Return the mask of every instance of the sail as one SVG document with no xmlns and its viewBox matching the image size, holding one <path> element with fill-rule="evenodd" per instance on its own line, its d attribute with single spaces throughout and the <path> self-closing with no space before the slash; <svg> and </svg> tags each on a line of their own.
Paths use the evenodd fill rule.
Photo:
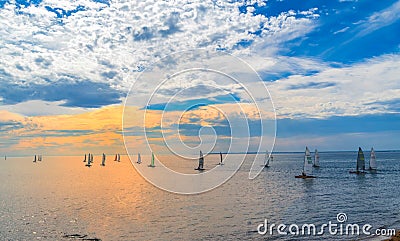
<svg viewBox="0 0 400 241">
<path fill-rule="evenodd" d="M 139 165 L 141 162 L 141 157 L 140 153 L 138 153 L 138 157 L 137 162 Z"/>
<path fill-rule="evenodd" d="M 105 166 L 106 156 L 103 152 L 102 161 L 101 165 L 104 166 Z"/>
<path fill-rule="evenodd" d="M 319 154 L 317 149 L 315 149 L 314 163 L 313 166 L 315 167 L 319 167 L 320 166 L 319 163 Z"/>
<path fill-rule="evenodd" d="M 269 165 L 270 159 L 268 151 L 266 151 L 264 162 L 265 167 L 268 167 Z"/>
<path fill-rule="evenodd" d="M 152 151 L 151 165 L 149 166 L 154 167 L 155 167 L 154 161 L 155 162 L 154 154 Z"/>
<path fill-rule="evenodd" d="M 313 164 L 310 152 L 307 146 L 306 149 L 304 158 L 304 162 L 303 173 L 305 175 L 311 175 L 312 173 L 312 168 Z"/>
<path fill-rule="evenodd" d="M 198 169 L 203 169 L 204 163 L 204 159 L 202 151 L 200 150 L 199 164 Z"/>
<path fill-rule="evenodd" d="M 360 146 L 359 148 L 357 160 L 357 171 L 360 170 L 365 170 L 365 159 L 364 154 Z"/>
<path fill-rule="evenodd" d="M 373 148 L 371 148 L 370 159 L 370 169 L 372 170 L 376 170 L 377 168 L 376 157 L 375 152 Z"/>
</svg>

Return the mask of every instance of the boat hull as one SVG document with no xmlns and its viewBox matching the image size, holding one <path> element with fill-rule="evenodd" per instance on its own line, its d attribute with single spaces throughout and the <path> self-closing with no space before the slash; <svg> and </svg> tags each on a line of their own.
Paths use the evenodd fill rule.
<svg viewBox="0 0 400 241">
<path fill-rule="evenodd" d="M 316 178 L 316 176 L 301 175 L 297 175 L 299 176 L 295 176 L 295 178 L 308 179 Z"/>
<path fill-rule="evenodd" d="M 351 174 L 363 175 L 367 173 L 364 171 L 349 171 L 350 175 Z"/>
</svg>

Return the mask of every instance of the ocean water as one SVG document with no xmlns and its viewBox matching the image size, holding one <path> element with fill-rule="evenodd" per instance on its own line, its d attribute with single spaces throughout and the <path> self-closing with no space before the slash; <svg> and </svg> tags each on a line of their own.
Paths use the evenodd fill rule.
<svg viewBox="0 0 400 241">
<path fill-rule="evenodd" d="M 327 232 L 318 236 L 309 236 L 281 235 L 277 233 L 261 235 L 257 231 L 257 227 L 267 219 L 270 224 L 295 224 L 299 226 L 305 223 L 312 223 L 318 226 L 330 222 L 337 223 L 337 213 L 344 213 L 348 216 L 344 224 L 369 224 L 374 228 L 400 228 L 400 152 L 377 152 L 378 173 L 360 176 L 348 173 L 350 169 L 354 169 L 357 152 L 320 152 L 320 167 L 313 172 L 318 178 L 305 180 L 293 178 L 302 170 L 303 153 L 274 154 L 274 160 L 270 168 L 266 169 L 254 180 L 248 180 L 248 174 L 254 155 L 247 155 L 244 164 L 230 180 L 216 189 L 197 195 L 184 195 L 174 194 L 161 190 L 147 182 L 139 175 L 130 162 L 128 156 L 121 156 L 121 162 L 115 162 L 113 156 L 109 156 L 105 167 L 100 166 L 101 155 L 96 156 L 92 168 L 85 167 L 82 156 L 58 157 L 44 156 L 42 162 L 32 163 L 33 157 L 9 157 L 0 161 L 0 240 L 88 240 L 97 238 L 103 240 L 362 240 L 376 238 L 363 235 L 357 236 L 331 235 Z M 175 170 L 183 172 L 191 172 L 198 163 L 176 161 L 172 156 L 160 158 L 166 165 Z M 219 155 L 210 155 L 205 158 L 205 168 L 210 168 L 218 162 Z M 143 164 L 148 164 L 149 156 L 142 156 Z M 240 158 L 244 155 L 234 155 Z"/>
</svg>

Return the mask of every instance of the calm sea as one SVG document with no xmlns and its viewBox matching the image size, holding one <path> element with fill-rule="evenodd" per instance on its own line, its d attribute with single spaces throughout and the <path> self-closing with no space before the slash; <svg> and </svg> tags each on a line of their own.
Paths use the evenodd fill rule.
<svg viewBox="0 0 400 241">
<path fill-rule="evenodd" d="M 32 163 L 33 157 L 12 157 L 0 160 L 0 240 L 80 240 L 97 238 L 103 240 L 348 240 L 372 239 L 364 235 L 359 236 L 331 235 L 326 231 L 323 236 L 309 236 L 279 235 L 275 229 L 273 234 L 260 235 L 256 228 L 267 219 L 270 224 L 295 224 L 299 226 L 312 223 L 318 226 L 328 222 L 337 223 L 337 213 L 344 213 L 348 216 L 344 224 L 369 224 L 374 228 L 400 228 L 400 152 L 377 152 L 378 173 L 360 176 L 349 174 L 349 170 L 355 168 L 356 152 L 320 152 L 321 167 L 313 172 L 318 178 L 311 180 L 294 179 L 302 170 L 303 153 L 275 154 L 270 168 L 266 169 L 254 180 L 248 180 L 248 173 L 254 155 L 247 155 L 245 162 L 237 173 L 227 182 L 214 190 L 198 195 L 179 195 L 160 190 L 147 182 L 138 174 L 126 156 L 121 156 L 121 162 L 115 162 L 113 156 L 109 156 L 105 167 L 100 166 L 101 156 L 96 156 L 92 168 L 85 167 L 81 157 L 52 157 L 44 156 L 42 162 Z M 173 157 L 164 158 L 166 165 L 178 171 L 191 170 L 198 164 L 194 162 L 175 162 Z M 205 166 L 209 168 L 218 162 L 219 155 L 206 156 Z M 143 156 L 142 160 L 146 165 L 150 157 Z M 370 153 L 366 152 L 367 160 Z M 236 155 L 238 159 L 244 156 Z"/>
</svg>

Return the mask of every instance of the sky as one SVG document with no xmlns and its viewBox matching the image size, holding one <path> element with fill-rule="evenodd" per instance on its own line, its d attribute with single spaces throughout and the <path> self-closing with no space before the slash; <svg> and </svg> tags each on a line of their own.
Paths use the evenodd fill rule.
<svg viewBox="0 0 400 241">
<path fill-rule="evenodd" d="M 194 147 L 216 134 L 219 150 L 237 150 L 242 144 L 243 136 L 248 135 L 249 150 L 255 150 L 261 137 L 271 139 L 271 133 L 276 131 L 274 151 L 303 151 L 306 145 L 321 150 L 357 150 L 359 145 L 367 150 L 373 146 L 376 150 L 400 149 L 400 53 L 400 20 L 400 1 L 317 0 L 305 1 L 281 0 L 202 1 L 114 0 L 15 0 L 0 0 L 0 153 L 7 155 L 30 155 L 36 153 L 52 155 L 79 155 L 86 152 L 107 153 L 124 152 L 123 126 L 126 135 L 125 139 L 135 152 L 148 142 L 158 150 L 165 150 L 165 140 L 174 141 L 179 139 L 189 146 Z M 172 59 L 175 53 L 198 49 L 228 54 L 241 59 L 255 70 L 261 82 L 268 90 L 265 102 L 256 99 L 258 105 L 266 109 L 261 117 L 240 83 L 214 76 L 210 73 L 191 73 L 174 76 L 157 89 L 157 95 L 149 102 L 143 97 L 154 91 L 157 75 L 143 78 L 143 74 L 158 69 L 173 69 L 192 61 Z M 255 75 L 239 75 L 239 80 L 254 89 L 260 89 Z M 124 108 L 128 93 L 136 97 Z M 249 128 L 236 129 L 244 118 Z M 209 59 L 208 67 L 217 64 L 218 59 Z M 129 113 L 129 117 L 122 118 L 122 113 Z M 235 135 L 236 141 L 232 142 L 232 131 Z M 276 130 L 272 122 L 276 118 Z"/>
</svg>

